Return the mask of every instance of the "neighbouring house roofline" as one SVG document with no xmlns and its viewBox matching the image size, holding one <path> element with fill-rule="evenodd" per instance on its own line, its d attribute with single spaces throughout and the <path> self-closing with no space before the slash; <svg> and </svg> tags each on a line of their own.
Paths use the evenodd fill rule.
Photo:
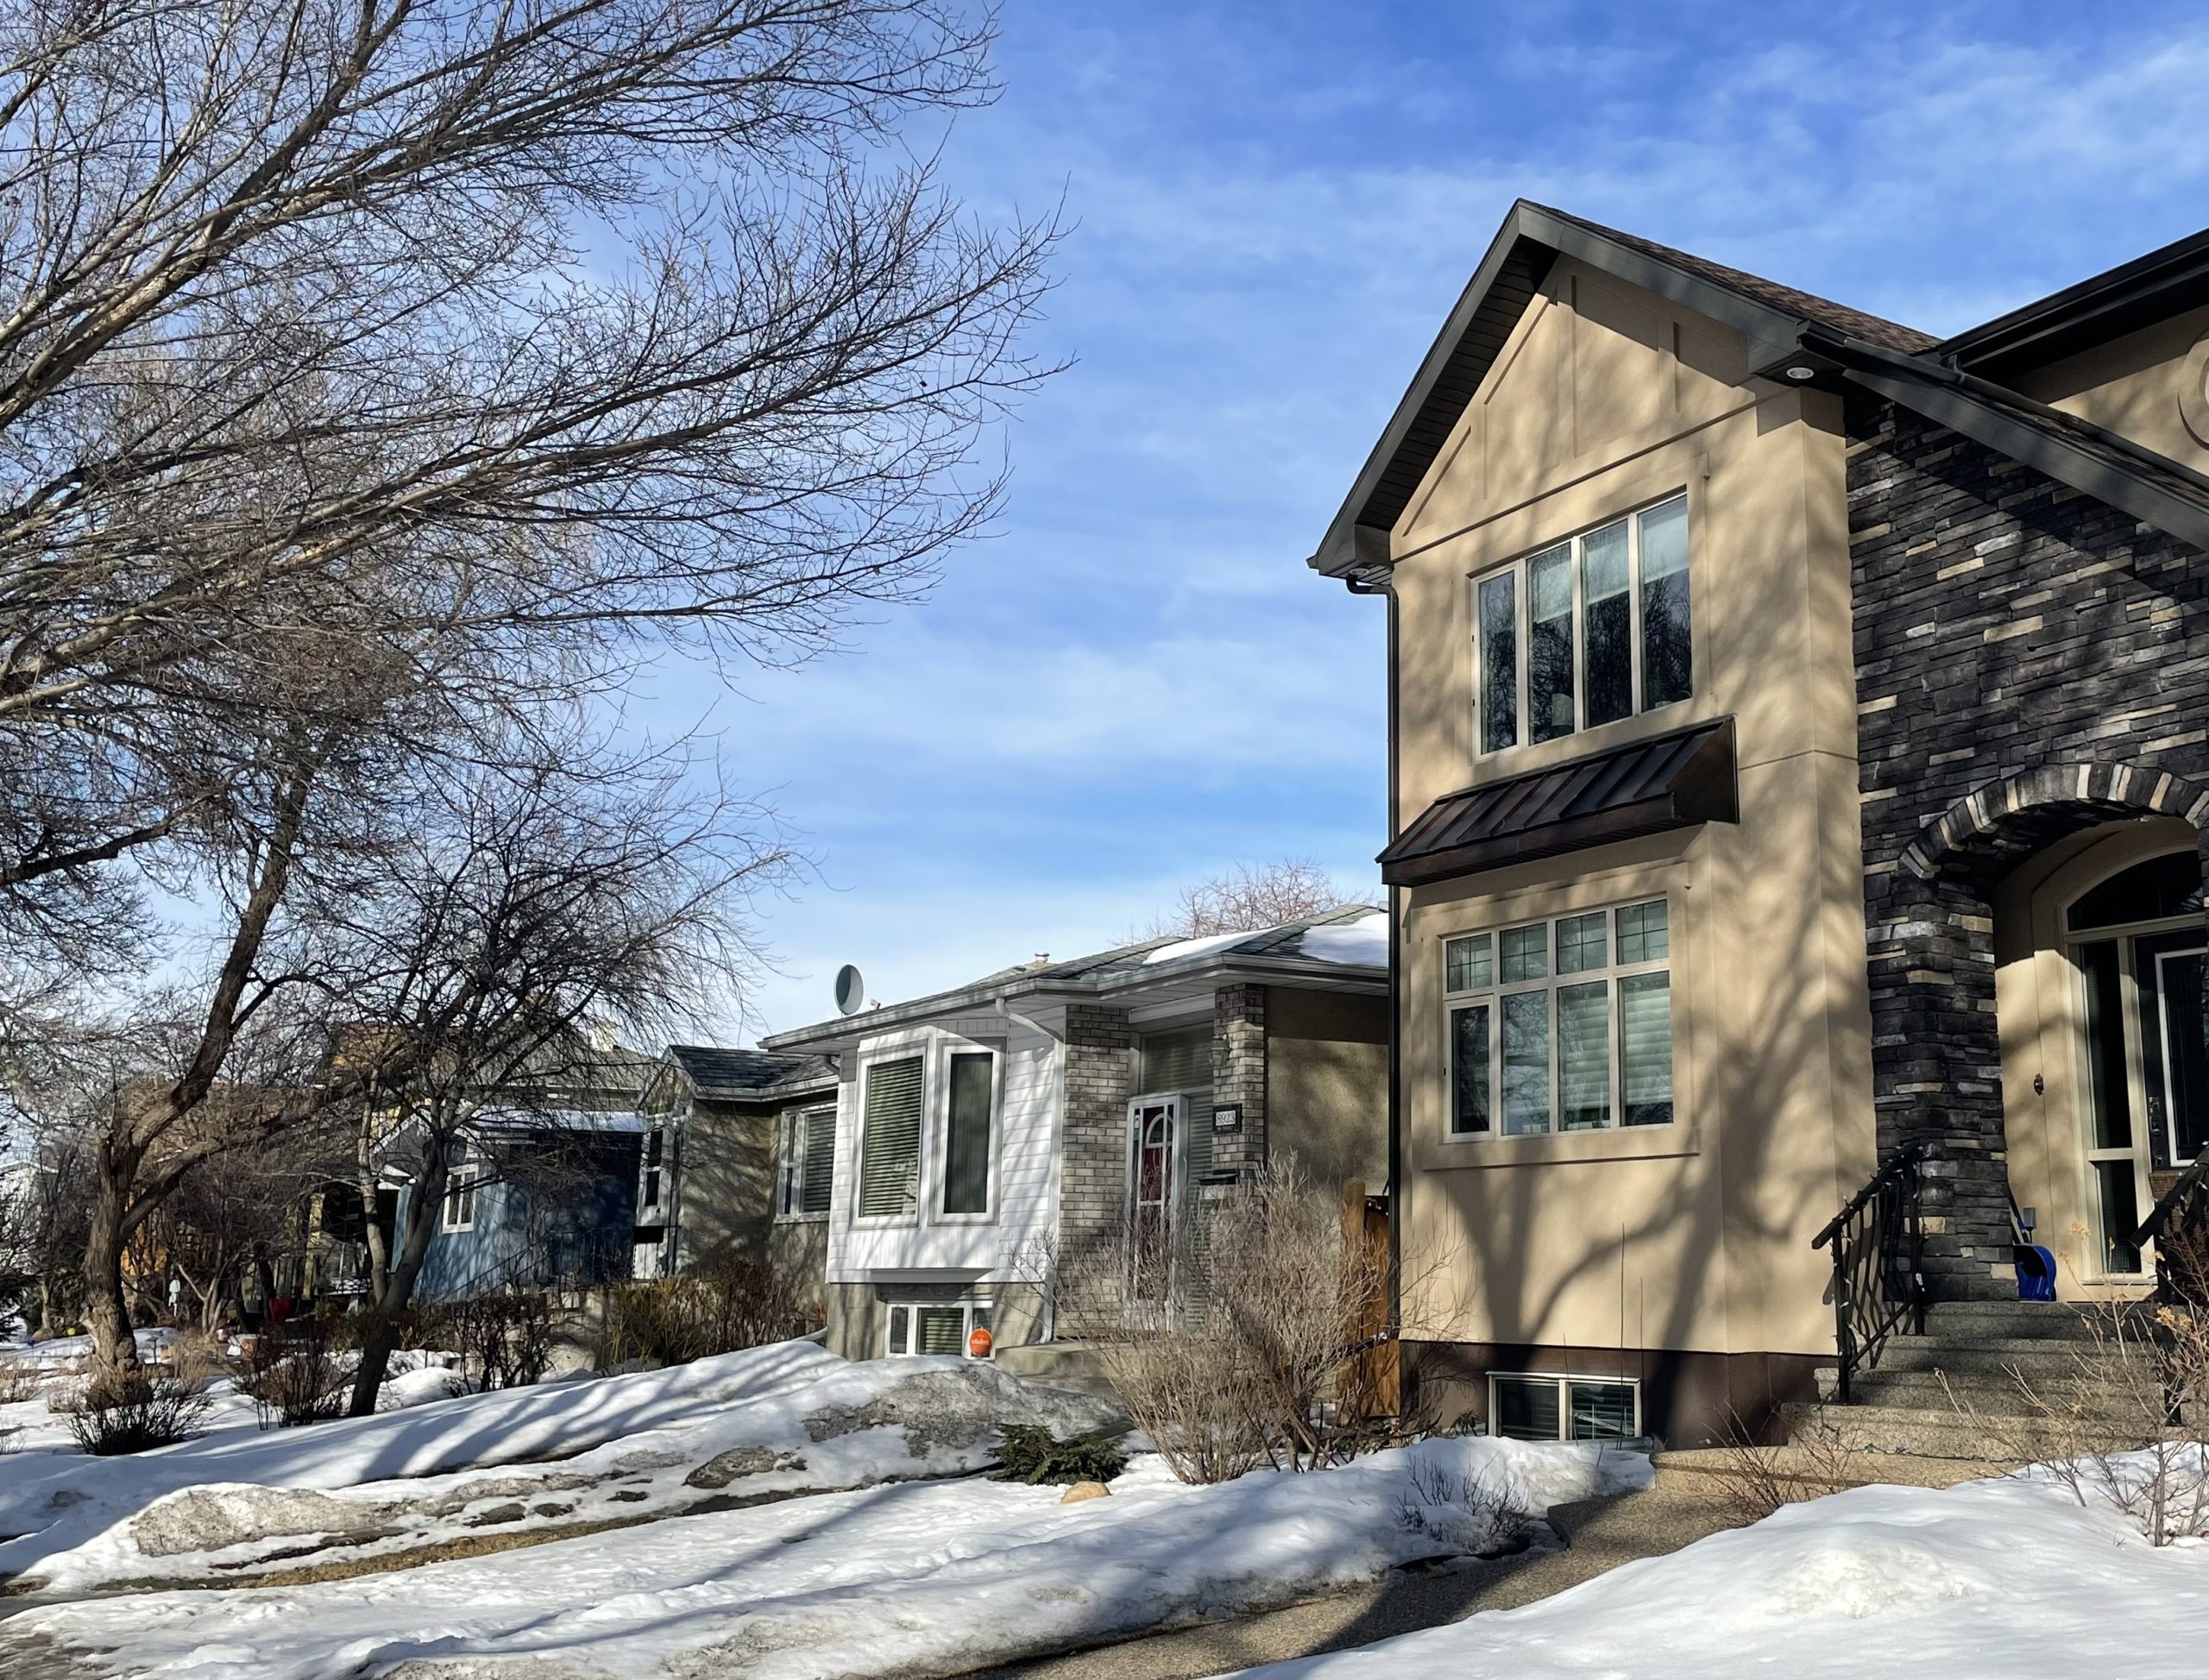
<svg viewBox="0 0 2209 1680">
<path fill-rule="evenodd" d="M 2209 300 L 2209 230 L 1945 342 L 1892 322 L 1522 199 L 1514 204 L 1369 455 L 1308 565 L 1366 593 L 1383 584 L 1393 563 L 1389 536 L 1558 255 L 1569 256 L 1743 332 L 1751 377 L 1831 390 L 1852 383 L 1876 392 L 2189 542 L 2209 547 L 2209 481 L 2154 452 L 1989 382 L 1984 370 L 2027 365 L 2155 319 L 2155 312 Z"/>
<path fill-rule="evenodd" d="M 659 1076 L 681 1078 L 695 1098 L 765 1104 L 800 1098 L 834 1088 L 838 1079 L 837 1067 L 827 1058 L 819 1054 L 788 1054 L 769 1049 L 671 1044 L 664 1054 Z"/>
<path fill-rule="evenodd" d="M 1316 930 L 1342 928 L 1385 913 L 1369 905 L 1354 905 L 1265 929 L 1199 939 L 1154 939 L 1063 963 L 1037 963 L 1001 972 L 970 985 L 769 1036 L 761 1044 L 772 1050 L 827 1049 L 947 1016 L 987 1011 L 1004 1013 L 1012 1023 L 1020 1005 L 1047 1006 L 1068 1003 L 1134 1003 L 1152 993 L 1200 985 L 1281 985 L 1383 997 L 1387 989 L 1388 964 L 1306 953 L 1304 937 Z"/>
</svg>

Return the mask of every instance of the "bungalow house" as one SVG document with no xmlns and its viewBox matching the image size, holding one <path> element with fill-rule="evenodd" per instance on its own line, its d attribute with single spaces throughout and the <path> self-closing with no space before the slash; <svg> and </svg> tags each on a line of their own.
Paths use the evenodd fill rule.
<svg viewBox="0 0 2209 1680">
<path fill-rule="evenodd" d="M 990 1331 L 998 1359 L 1018 1371 L 1079 1380 L 1088 1374 L 1083 1356 L 1060 1340 L 1055 1304 L 1061 1265 L 1076 1257 L 1123 1269 L 1137 1295 L 1174 1288 L 1206 1192 L 1288 1153 L 1321 1185 L 1384 1180 L 1388 966 L 1381 916 L 1363 905 L 1253 933 L 1147 941 L 1067 962 L 1040 959 L 953 990 L 846 1016 L 764 1040 L 768 1049 L 833 1057 L 838 1073 L 826 1238 L 828 1346 L 853 1358 L 968 1350 L 976 1329 Z"/>
<path fill-rule="evenodd" d="M 1655 1436 L 1690 1444 L 1830 1392 L 1864 1425 L 1947 1408 L 1924 1385 L 2021 1334 L 2060 1331 L 2062 1306 L 2018 1305 L 2026 1233 L 2055 1253 L 2064 1300 L 2134 1296 L 2153 1284 L 2157 1231 L 2192 1202 L 2209 1111 L 2203 995 L 2209 761 L 2209 234 L 2199 235 L 1945 339 L 1524 201 L 1512 209 L 1309 563 L 1387 606 L 1390 702 L 1388 885 L 1396 1047 L 1390 1132 L 1407 1383 L 1503 1433 Z"/>
<path fill-rule="evenodd" d="M 838 1075 L 832 1060 L 819 1055 L 697 1046 L 673 1046 L 654 1067 L 639 1106 L 645 1127 L 638 1171 L 632 1274 L 639 1278 L 664 1276 L 733 1258 L 771 1265 L 802 1304 L 822 1301 Z"/>
</svg>

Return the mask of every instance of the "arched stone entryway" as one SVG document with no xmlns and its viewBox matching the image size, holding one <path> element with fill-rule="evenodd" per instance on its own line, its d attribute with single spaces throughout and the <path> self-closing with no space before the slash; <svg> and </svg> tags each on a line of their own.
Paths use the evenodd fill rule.
<svg viewBox="0 0 2209 1680">
<path fill-rule="evenodd" d="M 1872 898 L 1869 948 L 1875 1098 L 1882 1155 L 1913 1140 L 1927 1148 L 1925 1263 L 1928 1282 L 1938 1299 L 2014 1298 L 2007 1268 L 2012 1237 L 1996 1004 L 1993 887 L 2021 864 L 2058 840 L 2097 826 L 2149 816 L 2180 817 L 2193 824 L 2209 878 L 2209 790 L 2163 770 L 2127 763 L 2065 763 L 2042 766 L 1982 783 L 1919 831 Z"/>
</svg>

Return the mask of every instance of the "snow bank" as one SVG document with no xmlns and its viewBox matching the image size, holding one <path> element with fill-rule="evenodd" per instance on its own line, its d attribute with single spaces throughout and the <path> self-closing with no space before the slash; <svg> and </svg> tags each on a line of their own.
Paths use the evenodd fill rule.
<svg viewBox="0 0 2209 1680">
<path fill-rule="evenodd" d="M 758 1680 L 941 1674 L 1162 1626 L 1231 1615 L 1341 1588 L 1443 1550 L 1431 1512 L 1413 1524 L 1404 1515 L 1451 1483 L 1538 1507 L 1645 1481 L 1646 1460 L 1581 1446 L 1459 1438 L 1433 1441 L 1314 1476 L 1259 1472 L 1218 1488 L 1181 1487 L 1148 1456 L 1113 1484 L 1113 1497 L 1062 1506 L 1059 1490 L 972 1480 L 885 1487 L 665 1521 L 466 1561 L 309 1588 L 159 1594 L 34 1609 L 0 1625 L 0 1668 L 13 1649 L 100 1675 L 160 1673 L 167 1680 L 617 1680 L 713 1676 Z"/>
<path fill-rule="evenodd" d="M 1384 912 L 1376 912 L 1352 922 L 1318 926 L 1306 930 L 1298 943 L 1301 956 L 1344 965 L 1365 965 L 1385 968 L 1389 960 L 1389 934 L 1388 918 Z"/>
<path fill-rule="evenodd" d="M 1649 1680 L 1704 1680 L 1711 1675 L 1774 1674 L 1797 1680 L 1851 1680 L 1904 1673 L 1953 1680 L 2073 1680 L 2090 1676 L 2168 1677 L 2201 1674 L 2209 1640 L 2209 1542 L 2152 1549 L 2137 1528 L 2107 1507 L 2086 1509 L 2049 1481 L 2004 1480 L 1966 1484 L 1943 1491 L 1875 1486 L 1786 1508 L 1750 1528 L 1717 1534 L 1671 1555 L 1627 1565 L 1547 1601 L 1357 1649 L 1247 1671 L 1247 1680 L 1459 1680 L 1479 1674 L 1544 1680 L 1602 1674 Z"/>
<path fill-rule="evenodd" d="M 852 1364 L 809 1343 L 793 1343 L 706 1360 L 675 1369 L 472 1395 L 251 1438 L 215 1438 L 124 1459 L 34 1459 L 0 1491 L 0 1531 L 22 1536 L 0 1545 L 0 1572 L 51 1590 L 84 1590 L 133 1580 L 219 1577 L 314 1560 L 336 1547 L 349 1558 L 407 1551 L 492 1528 L 502 1532 L 660 1514 L 713 1498 L 753 1500 L 972 1470 L 991 1463 L 1000 1420 L 1037 1420 L 1068 1431 L 1110 1422 L 1107 1410 L 1087 1398 L 1022 1383 L 985 1363 L 950 1358 Z"/>
</svg>

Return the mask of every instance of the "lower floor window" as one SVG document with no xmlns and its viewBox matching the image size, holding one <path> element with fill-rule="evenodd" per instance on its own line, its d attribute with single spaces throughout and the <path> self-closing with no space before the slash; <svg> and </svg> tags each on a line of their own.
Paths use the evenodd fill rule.
<svg viewBox="0 0 2209 1680">
<path fill-rule="evenodd" d="M 973 1332 L 991 1331 L 992 1309 L 989 1301 L 961 1301 L 956 1302 L 893 1304 L 888 1308 L 887 1355 L 893 1356 L 928 1355 L 978 1356 L 972 1348 Z"/>
<path fill-rule="evenodd" d="M 1639 1385 L 1634 1381 L 1513 1374 L 1491 1376 L 1491 1433 L 1506 1438 L 1529 1440 L 1628 1440 L 1640 1436 Z"/>
</svg>

